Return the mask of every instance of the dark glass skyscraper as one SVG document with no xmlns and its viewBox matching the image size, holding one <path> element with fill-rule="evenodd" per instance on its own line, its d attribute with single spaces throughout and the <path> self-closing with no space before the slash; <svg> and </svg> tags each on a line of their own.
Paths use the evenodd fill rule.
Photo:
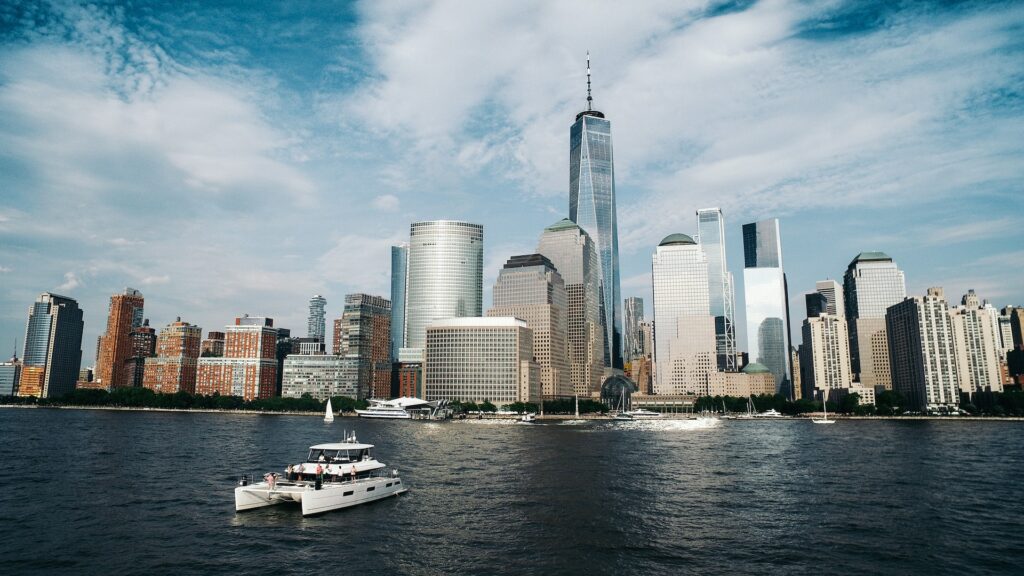
<svg viewBox="0 0 1024 576">
<path fill-rule="evenodd" d="M 598 252 L 602 326 L 604 333 L 604 364 L 608 366 L 621 369 L 623 365 L 621 347 L 622 321 L 614 176 L 613 150 L 610 123 L 601 111 L 593 110 L 590 89 L 590 71 L 588 54 L 588 86 L 587 109 L 577 114 L 570 131 L 570 219 L 586 232 L 595 243 Z"/>
<path fill-rule="evenodd" d="M 50 293 L 42 293 L 30 309 L 27 324 L 19 395 L 46 398 L 58 397 L 74 389 L 81 361 L 81 343 L 83 327 L 83 313 L 74 299 Z"/>
</svg>

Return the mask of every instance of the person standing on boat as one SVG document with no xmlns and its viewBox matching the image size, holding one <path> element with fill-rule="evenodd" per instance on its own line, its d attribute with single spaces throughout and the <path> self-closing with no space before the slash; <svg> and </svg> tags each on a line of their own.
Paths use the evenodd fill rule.
<svg viewBox="0 0 1024 576">
<path fill-rule="evenodd" d="M 355 464 L 354 466 L 353 464 L 351 468 L 351 472 L 352 482 L 354 483 L 356 479 L 357 472 Z"/>
<path fill-rule="evenodd" d="M 316 474 L 315 489 L 319 490 L 322 486 L 323 482 L 323 466 L 319 463 L 316 468 Z"/>
<path fill-rule="evenodd" d="M 293 475 L 293 465 L 288 465 L 286 472 L 288 481 L 292 481 L 294 480 Z"/>
</svg>

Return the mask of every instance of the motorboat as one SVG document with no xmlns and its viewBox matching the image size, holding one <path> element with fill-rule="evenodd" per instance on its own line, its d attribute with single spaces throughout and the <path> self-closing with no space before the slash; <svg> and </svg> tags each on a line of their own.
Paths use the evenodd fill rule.
<svg viewBox="0 0 1024 576">
<path fill-rule="evenodd" d="M 780 413 L 773 408 L 770 409 L 757 415 L 757 417 L 766 418 L 775 418 L 784 417 L 784 415 Z"/>
<path fill-rule="evenodd" d="M 537 418 L 536 414 L 532 413 L 526 413 L 521 416 L 518 420 L 519 423 L 531 424 L 536 422 Z"/>
<path fill-rule="evenodd" d="M 355 411 L 358 417 L 365 418 L 398 419 L 411 419 L 412 415 L 401 406 L 381 401 L 373 404 L 366 409 L 362 410 L 356 409 Z"/>
<path fill-rule="evenodd" d="M 433 420 L 451 417 L 451 412 L 447 407 L 447 400 L 428 401 L 412 397 L 401 397 L 390 400 L 376 399 L 370 400 L 370 406 L 366 409 L 355 411 L 358 416 L 364 418 L 397 419 L 426 419 Z"/>
<path fill-rule="evenodd" d="M 251 478 L 243 477 L 235 489 L 236 512 L 282 504 L 296 503 L 301 506 L 303 517 L 365 503 L 400 494 L 407 491 L 396 469 L 389 470 L 384 463 L 378 461 L 372 456 L 373 444 L 358 443 L 353 433 L 342 442 L 318 444 L 310 447 L 308 455 L 304 462 L 288 466 L 283 474 L 267 473 L 261 482 L 253 482 Z"/>
<path fill-rule="evenodd" d="M 628 415 L 630 419 L 638 420 L 647 419 L 656 419 L 663 418 L 665 414 L 640 408 L 624 412 L 621 414 Z"/>
</svg>

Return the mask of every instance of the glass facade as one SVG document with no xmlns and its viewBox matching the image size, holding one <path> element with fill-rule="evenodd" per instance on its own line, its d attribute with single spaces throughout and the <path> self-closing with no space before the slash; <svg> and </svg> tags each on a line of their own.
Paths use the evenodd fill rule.
<svg viewBox="0 0 1024 576">
<path fill-rule="evenodd" d="M 339 345 L 334 354 L 345 358 L 361 360 L 358 384 L 358 398 L 390 398 L 391 363 L 390 358 L 390 326 L 392 310 L 390 300 L 377 296 L 358 293 L 346 295 L 343 315 L 334 323 Z"/>
<path fill-rule="evenodd" d="M 644 355 L 643 342 L 640 332 L 640 326 L 644 319 L 644 303 L 642 298 L 636 297 L 625 298 L 624 307 L 624 358 L 627 362 Z"/>
<path fill-rule="evenodd" d="M 400 349 L 405 346 L 406 304 L 407 290 L 407 279 L 409 246 L 406 242 L 400 245 L 391 247 L 391 358 L 392 362 L 397 362 Z"/>
<path fill-rule="evenodd" d="M 600 112 L 588 110 L 579 114 L 570 130 L 570 219 L 587 232 L 596 245 L 599 264 L 599 288 L 601 296 L 600 308 L 604 333 L 604 365 L 622 369 L 623 364 L 621 348 L 622 318 L 614 176 L 613 150 L 610 123 Z"/>
<path fill-rule="evenodd" d="M 314 295 L 309 302 L 309 309 L 307 334 L 309 338 L 319 338 L 321 342 L 325 342 L 326 332 L 326 323 L 325 312 L 326 300 L 320 295 Z"/>
<path fill-rule="evenodd" d="M 904 274 L 887 254 L 880 252 L 862 252 L 851 261 L 844 275 L 844 307 L 849 326 L 851 366 L 860 383 L 865 386 L 881 385 L 888 389 L 892 387 L 887 338 L 884 319 L 888 308 L 903 301 L 906 295 Z"/>
<path fill-rule="evenodd" d="M 717 369 L 714 320 L 710 313 L 708 282 L 708 260 L 702 248 L 690 237 L 676 233 L 661 242 L 652 258 L 652 277 L 654 293 L 654 320 L 656 328 L 654 336 L 655 394 L 706 394 L 709 374 Z"/>
<path fill-rule="evenodd" d="M 777 392 L 792 398 L 792 370 L 790 356 L 790 337 L 787 286 L 782 261 L 781 239 L 778 220 L 775 218 L 743 225 L 745 267 L 744 272 L 744 290 L 746 306 L 747 338 L 749 360 L 766 366 L 776 379 Z"/>
<path fill-rule="evenodd" d="M 708 275 L 710 312 L 715 319 L 717 367 L 720 371 L 736 371 L 736 351 L 734 309 L 734 292 L 732 275 L 728 270 L 726 256 L 724 219 L 720 208 L 697 210 L 698 230 L 698 240 L 706 255 L 708 264 Z"/>
<path fill-rule="evenodd" d="M 570 220 L 565 219 L 545 229 L 536 250 L 552 262 L 564 281 L 566 293 L 570 380 L 574 394 L 587 395 L 598 390 L 602 382 L 604 363 L 604 345 L 601 318 L 599 283 L 599 265 L 594 243 L 586 232 Z"/>
<path fill-rule="evenodd" d="M 482 225 L 453 221 L 414 222 L 411 226 L 407 282 L 405 348 L 422 351 L 425 345 L 426 327 L 436 320 L 460 317 L 479 317 L 482 313 L 483 231 Z"/>
<path fill-rule="evenodd" d="M 44 292 L 29 309 L 23 358 L 25 373 L 32 376 L 23 380 L 19 395 L 25 396 L 30 395 L 46 398 L 55 398 L 73 390 L 79 373 L 81 361 L 81 341 L 83 329 L 83 313 L 74 299 Z"/>
</svg>

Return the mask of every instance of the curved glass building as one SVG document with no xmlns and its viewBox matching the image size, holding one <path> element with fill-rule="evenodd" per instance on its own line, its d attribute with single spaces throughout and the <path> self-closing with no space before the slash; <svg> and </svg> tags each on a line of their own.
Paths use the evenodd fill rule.
<svg viewBox="0 0 1024 576">
<path fill-rule="evenodd" d="M 622 369 L 623 365 L 621 349 L 622 319 L 614 175 L 613 150 L 610 123 L 601 111 L 593 110 L 589 86 L 590 69 L 588 55 L 588 85 L 587 110 L 578 113 L 570 131 L 570 219 L 581 227 L 595 243 L 598 252 L 601 301 L 600 305 L 604 335 L 604 366 Z"/>
<path fill-rule="evenodd" d="M 439 220 L 411 224 L 408 259 L 407 282 L 405 348 L 423 350 L 425 343 L 427 326 L 437 320 L 461 317 L 478 317 L 482 315 L 483 231 L 483 225 L 456 221 Z"/>
</svg>

